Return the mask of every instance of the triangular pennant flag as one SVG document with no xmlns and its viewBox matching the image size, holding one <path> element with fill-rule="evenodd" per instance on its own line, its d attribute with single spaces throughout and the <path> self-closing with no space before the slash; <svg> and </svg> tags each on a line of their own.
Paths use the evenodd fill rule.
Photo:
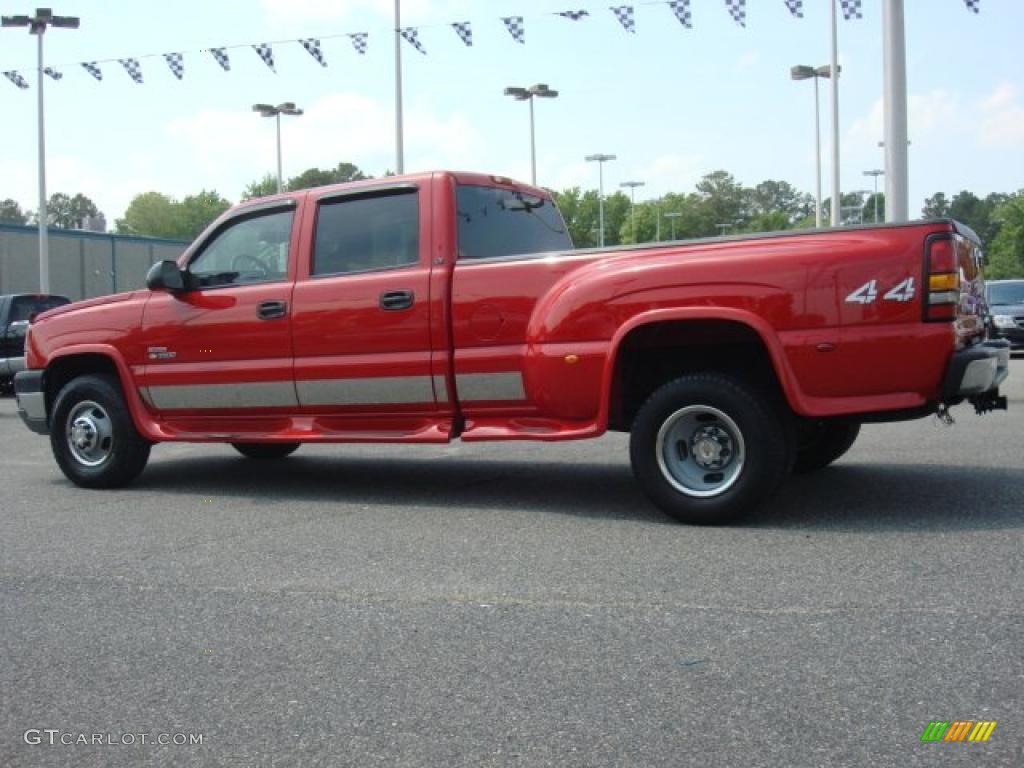
<svg viewBox="0 0 1024 768">
<path fill-rule="evenodd" d="M 366 53 L 368 45 L 368 33 L 355 33 L 349 35 L 353 46 L 357 53 L 362 55 Z"/>
<path fill-rule="evenodd" d="M 178 80 L 182 80 L 184 72 L 183 55 L 182 53 L 165 53 L 164 57 L 172 73 Z"/>
<path fill-rule="evenodd" d="M 746 15 L 746 0 L 725 0 L 726 7 L 732 17 L 740 26 L 745 27 Z"/>
<path fill-rule="evenodd" d="M 82 62 L 81 65 L 85 70 L 97 80 L 102 81 L 103 77 L 101 70 L 95 62 Z"/>
<path fill-rule="evenodd" d="M 863 19 L 862 8 L 862 0 L 840 0 L 843 16 L 845 20 L 849 20 L 853 18 L 859 19 Z"/>
<path fill-rule="evenodd" d="M 212 48 L 208 50 L 225 72 L 231 70 L 229 56 L 225 48 Z"/>
<path fill-rule="evenodd" d="M 510 17 L 502 17 L 502 21 L 513 38 L 517 43 L 525 44 L 525 35 L 524 18 L 521 16 L 512 16 Z"/>
<path fill-rule="evenodd" d="M 51 67 L 45 67 L 43 71 L 48 76 L 53 80 L 57 81 L 62 80 L 63 74 Z"/>
<path fill-rule="evenodd" d="M 132 79 L 134 81 L 138 84 L 142 84 L 143 80 L 140 63 L 137 59 L 131 58 L 118 60 Z"/>
<path fill-rule="evenodd" d="M 692 19 L 692 13 L 690 7 L 690 0 L 669 0 L 668 4 L 679 21 L 685 28 L 693 28 Z"/>
<path fill-rule="evenodd" d="M 472 47 L 472 32 L 470 22 L 466 21 L 467 22 L 454 22 L 451 25 L 462 41 L 467 47 Z"/>
<path fill-rule="evenodd" d="M 787 7 L 792 15 L 798 18 L 803 18 L 803 0 L 785 0 Z"/>
<path fill-rule="evenodd" d="M 20 89 L 29 89 L 29 84 L 18 71 L 4 71 L 4 76 Z"/>
<path fill-rule="evenodd" d="M 327 65 L 321 49 L 320 40 L 313 38 L 299 40 L 300 43 L 311 56 L 325 68 Z"/>
<path fill-rule="evenodd" d="M 274 64 L 273 50 L 271 44 L 267 43 L 253 44 L 252 47 L 267 66 L 276 74 L 276 70 Z"/>
<path fill-rule="evenodd" d="M 574 10 L 559 12 L 556 14 L 574 21 L 577 21 L 589 15 L 589 11 L 582 10 Z"/>
<path fill-rule="evenodd" d="M 426 55 L 426 51 L 419 41 L 417 28 L 411 27 L 400 29 L 401 36 L 422 54 Z"/>
<path fill-rule="evenodd" d="M 636 26 L 634 10 L 634 6 L 619 6 L 610 8 L 620 23 L 627 32 L 635 34 L 636 30 Z"/>
<path fill-rule="evenodd" d="M 980 11 L 980 0 L 965 0 L 966 7 L 977 15 Z"/>
</svg>

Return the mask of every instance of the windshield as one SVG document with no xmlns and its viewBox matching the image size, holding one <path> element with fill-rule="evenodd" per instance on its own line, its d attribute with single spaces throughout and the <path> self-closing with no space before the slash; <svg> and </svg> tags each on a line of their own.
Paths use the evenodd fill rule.
<svg viewBox="0 0 1024 768">
<path fill-rule="evenodd" d="M 1014 282 L 996 283 L 990 283 L 988 286 L 988 302 L 990 306 L 1007 305 L 1024 305 L 1024 281 L 1012 281 Z"/>
<path fill-rule="evenodd" d="M 458 241 L 459 259 L 475 259 L 571 250 L 572 242 L 559 211 L 551 200 L 510 189 L 472 185 L 459 185 L 457 193 Z"/>
</svg>

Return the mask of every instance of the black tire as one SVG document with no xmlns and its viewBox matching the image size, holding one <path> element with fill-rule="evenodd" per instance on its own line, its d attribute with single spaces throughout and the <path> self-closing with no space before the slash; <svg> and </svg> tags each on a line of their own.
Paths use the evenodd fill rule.
<svg viewBox="0 0 1024 768">
<path fill-rule="evenodd" d="M 77 485 L 88 488 L 114 488 L 127 485 L 143 471 L 149 458 L 151 443 L 141 436 L 136 429 L 124 399 L 119 381 L 109 374 L 91 374 L 77 377 L 65 385 L 57 396 L 50 424 L 50 438 L 52 450 L 58 465 L 67 478 Z"/>
<path fill-rule="evenodd" d="M 858 437 L 861 426 L 859 422 L 843 421 L 816 421 L 802 423 L 798 429 L 799 439 L 794 471 L 798 473 L 808 473 L 824 468 L 838 459 L 850 449 Z"/>
<path fill-rule="evenodd" d="M 680 522 L 704 525 L 726 524 L 755 509 L 778 489 L 792 463 L 792 447 L 787 418 L 765 398 L 740 381 L 729 376 L 709 373 L 683 376 L 656 389 L 637 414 L 631 431 L 630 454 L 634 475 L 649 498 L 666 513 Z"/>
<path fill-rule="evenodd" d="M 300 442 L 279 442 L 277 443 L 235 443 L 231 444 L 239 453 L 248 458 L 262 460 L 280 459 L 288 456 L 298 449 Z"/>
</svg>

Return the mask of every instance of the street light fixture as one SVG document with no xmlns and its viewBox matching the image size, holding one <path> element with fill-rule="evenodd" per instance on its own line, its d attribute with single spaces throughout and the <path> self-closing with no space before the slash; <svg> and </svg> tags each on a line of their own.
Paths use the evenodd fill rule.
<svg viewBox="0 0 1024 768">
<path fill-rule="evenodd" d="M 863 175 L 873 177 L 874 183 L 874 194 L 873 198 L 874 202 L 874 223 L 878 224 L 878 191 L 877 187 L 878 183 L 878 177 L 884 175 L 885 171 L 881 169 L 874 169 L 872 170 L 863 171 Z"/>
<path fill-rule="evenodd" d="M 80 18 L 69 16 L 54 16 L 50 8 L 37 8 L 35 16 L 20 15 L 0 17 L 0 24 L 4 27 L 28 27 L 30 34 L 37 36 L 38 139 L 39 189 L 39 208 L 38 212 L 39 232 L 39 261 L 40 293 L 49 293 L 49 267 L 47 229 L 48 219 L 45 176 L 45 146 L 43 37 L 48 26 L 60 28 L 77 29 L 80 24 Z"/>
<path fill-rule="evenodd" d="M 282 176 L 281 141 L 280 118 L 281 114 L 295 116 L 303 115 L 303 110 L 299 108 L 292 102 L 286 102 L 275 106 L 267 104 L 254 104 L 252 109 L 264 117 L 274 117 L 276 121 L 277 172 L 277 193 L 279 194 L 283 191 Z"/>
<path fill-rule="evenodd" d="M 536 166 L 534 109 L 533 102 L 535 97 L 540 98 L 554 98 L 558 97 L 558 91 L 550 89 L 547 84 L 539 83 L 526 88 L 508 86 L 504 90 L 504 95 L 511 96 L 520 101 L 529 101 L 530 127 L 531 171 L 531 182 L 535 187 L 537 183 L 536 174 Z"/>
<path fill-rule="evenodd" d="M 590 162 L 597 162 L 599 166 L 599 246 L 603 248 L 605 244 L 604 209 L 603 188 L 603 164 L 609 161 L 613 161 L 617 159 L 616 155 L 601 153 L 585 156 L 585 161 Z"/>
<path fill-rule="evenodd" d="M 671 211 L 663 214 L 665 218 L 671 219 L 671 240 L 675 241 L 676 230 L 675 226 L 675 222 L 677 218 L 681 217 L 682 213 L 678 211 Z"/>
<path fill-rule="evenodd" d="M 806 65 L 799 65 L 791 67 L 791 79 L 796 80 L 814 79 L 815 107 L 815 146 L 816 168 L 816 195 L 815 224 L 819 229 L 822 225 L 821 159 L 820 124 L 819 92 L 818 79 L 831 77 L 831 68 L 828 64 L 816 68 Z M 837 67 L 837 72 L 841 72 L 841 68 Z"/>
<path fill-rule="evenodd" d="M 638 242 L 636 237 L 635 216 L 635 189 L 645 185 L 645 182 L 641 181 L 627 181 L 620 183 L 620 187 L 630 189 L 631 205 L 631 231 L 634 243 Z"/>
</svg>

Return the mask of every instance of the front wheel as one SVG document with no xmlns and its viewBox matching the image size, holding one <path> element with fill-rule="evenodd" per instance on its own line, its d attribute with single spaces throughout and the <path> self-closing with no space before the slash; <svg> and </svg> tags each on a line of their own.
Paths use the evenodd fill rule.
<svg viewBox="0 0 1024 768">
<path fill-rule="evenodd" d="M 646 494 L 660 508 L 678 521 L 695 524 L 724 524 L 753 509 L 777 490 L 790 466 L 791 442 L 782 416 L 770 405 L 770 401 L 734 378 L 717 374 L 698 374 L 681 377 L 656 390 L 638 412 L 631 432 L 630 453 L 634 474 Z"/>
<path fill-rule="evenodd" d="M 232 443 L 232 446 L 242 455 L 253 459 L 268 460 L 284 458 L 294 452 L 299 447 L 300 443 L 296 442 L 281 442 L 279 443 Z"/>
<path fill-rule="evenodd" d="M 88 488 L 112 488 L 127 485 L 141 473 L 148 461 L 151 445 L 136 429 L 116 378 L 105 374 L 81 375 L 66 384 L 56 398 L 51 424 L 50 435 L 52 451 L 61 470 L 74 484 Z"/>
</svg>

